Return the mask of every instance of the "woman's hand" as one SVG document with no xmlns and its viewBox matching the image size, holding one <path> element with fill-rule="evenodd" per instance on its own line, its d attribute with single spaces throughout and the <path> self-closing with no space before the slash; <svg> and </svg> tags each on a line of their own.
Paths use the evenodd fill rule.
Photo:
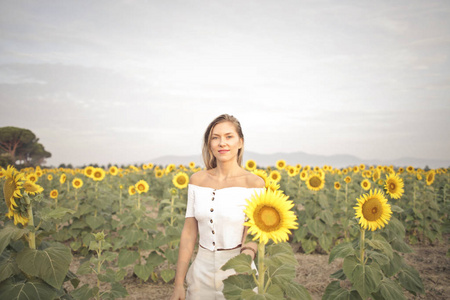
<svg viewBox="0 0 450 300">
<path fill-rule="evenodd" d="M 183 285 L 176 285 L 174 288 L 174 290 L 170 299 L 171 300 L 185 300 L 185 290 Z"/>
</svg>

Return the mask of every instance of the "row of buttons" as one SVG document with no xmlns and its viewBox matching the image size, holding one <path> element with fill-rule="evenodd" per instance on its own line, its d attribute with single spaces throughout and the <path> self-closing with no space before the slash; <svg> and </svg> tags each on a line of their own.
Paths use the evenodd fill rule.
<svg viewBox="0 0 450 300">
<path fill-rule="evenodd" d="M 212 193 L 213 195 L 213 196 L 211 200 L 212 201 L 214 201 L 215 197 L 215 191 L 214 189 Z M 211 207 L 210 212 L 214 212 L 214 209 L 212 208 Z M 213 223 L 213 219 L 210 219 L 210 223 Z M 212 230 L 212 234 L 215 234 L 215 232 L 216 231 Z M 214 245 L 212 246 L 215 246 L 215 242 L 211 243 Z"/>
</svg>

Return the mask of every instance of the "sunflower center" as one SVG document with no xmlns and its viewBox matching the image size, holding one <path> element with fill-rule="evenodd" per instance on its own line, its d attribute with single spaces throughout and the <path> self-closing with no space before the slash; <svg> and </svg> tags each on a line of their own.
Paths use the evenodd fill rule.
<svg viewBox="0 0 450 300">
<path fill-rule="evenodd" d="M 38 191 L 38 187 L 36 185 L 32 184 L 31 183 L 27 181 L 28 182 L 25 182 L 23 186 L 26 191 L 30 193 L 30 192 L 33 193 Z"/>
<path fill-rule="evenodd" d="M 94 175 L 95 178 L 101 178 L 101 173 L 99 172 L 95 172 Z"/>
<path fill-rule="evenodd" d="M 177 179 L 177 183 L 181 185 L 184 185 L 186 182 L 186 178 L 183 176 L 179 176 Z"/>
<path fill-rule="evenodd" d="M 320 178 L 316 176 L 313 176 L 310 180 L 309 182 L 312 187 L 316 188 L 320 187 L 320 186 L 322 182 Z"/>
<path fill-rule="evenodd" d="M 369 221 L 374 221 L 378 220 L 381 216 L 383 211 L 382 204 L 379 199 L 373 198 L 372 198 L 363 204 L 362 209 L 362 213 L 365 219 Z"/>
<path fill-rule="evenodd" d="M 254 163 L 253 162 L 249 162 L 248 164 L 249 168 L 253 168 L 254 167 Z"/>
<path fill-rule="evenodd" d="M 10 199 L 13 197 L 16 186 L 14 180 L 10 178 L 7 178 L 4 184 L 3 191 L 5 200 L 8 208 L 10 208 L 11 204 Z"/>
<path fill-rule="evenodd" d="M 265 206 L 260 209 L 258 216 L 259 214 L 259 220 L 258 225 L 262 230 L 267 232 L 275 230 L 278 228 L 281 219 L 279 213 L 275 208 L 269 206 Z"/>
<path fill-rule="evenodd" d="M 389 190 L 392 191 L 390 192 L 395 191 L 396 187 L 395 183 L 391 182 L 390 184 L 389 182 Z"/>
<path fill-rule="evenodd" d="M 138 190 L 143 191 L 145 190 L 145 186 L 143 184 L 139 184 L 141 185 L 138 185 Z"/>
</svg>

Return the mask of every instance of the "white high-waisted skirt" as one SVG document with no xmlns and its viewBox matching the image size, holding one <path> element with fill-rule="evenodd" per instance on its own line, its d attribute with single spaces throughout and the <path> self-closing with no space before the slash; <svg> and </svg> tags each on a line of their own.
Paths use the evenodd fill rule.
<svg viewBox="0 0 450 300">
<path fill-rule="evenodd" d="M 186 293 L 186 300 L 210 300 L 225 299 L 225 298 L 222 292 L 223 288 L 223 280 L 236 273 L 233 268 L 225 271 L 219 269 L 231 258 L 240 254 L 240 247 L 232 250 L 212 251 L 198 246 L 198 252 L 196 257 L 189 269 L 186 276 L 186 280 L 188 287 Z M 252 262 L 252 268 L 256 269 L 254 262 Z"/>
</svg>

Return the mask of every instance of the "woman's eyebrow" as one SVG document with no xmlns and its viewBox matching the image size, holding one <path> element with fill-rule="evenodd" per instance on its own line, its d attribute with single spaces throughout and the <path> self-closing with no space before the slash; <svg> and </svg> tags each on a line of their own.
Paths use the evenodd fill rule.
<svg viewBox="0 0 450 300">
<path fill-rule="evenodd" d="M 233 134 L 233 132 L 229 132 L 229 133 L 222 134 L 224 135 L 228 135 Z M 219 136 L 220 134 L 215 133 L 211 134 L 214 135 Z"/>
</svg>

